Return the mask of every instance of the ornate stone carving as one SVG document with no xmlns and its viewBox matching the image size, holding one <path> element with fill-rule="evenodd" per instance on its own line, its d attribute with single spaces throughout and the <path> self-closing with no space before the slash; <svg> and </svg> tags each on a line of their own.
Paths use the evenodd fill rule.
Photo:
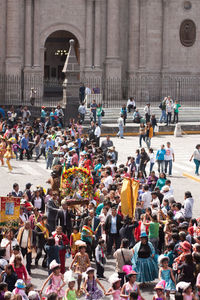
<svg viewBox="0 0 200 300">
<path fill-rule="evenodd" d="M 181 23 L 180 30 L 180 40 L 183 46 L 188 47 L 192 47 L 196 40 L 196 27 L 195 23 L 191 20 L 187 19 L 189 20 L 185 20 Z"/>
</svg>

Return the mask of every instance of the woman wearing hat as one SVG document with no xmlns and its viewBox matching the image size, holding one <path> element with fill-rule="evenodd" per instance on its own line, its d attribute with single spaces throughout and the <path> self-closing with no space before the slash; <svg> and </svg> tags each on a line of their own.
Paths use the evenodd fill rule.
<svg viewBox="0 0 200 300">
<path fill-rule="evenodd" d="M 6 152 L 6 146 L 5 137 L 4 139 L 1 135 L 0 138 L 0 159 L 2 167 L 4 164 L 4 155 Z"/>
<path fill-rule="evenodd" d="M 142 283 L 154 281 L 158 276 L 158 269 L 157 264 L 154 260 L 155 252 L 155 250 L 151 242 L 148 241 L 148 237 L 146 233 L 147 232 L 142 232 L 140 236 L 141 241 L 136 244 L 133 249 L 134 250 L 134 254 L 132 260 L 132 268 L 138 273 L 137 276 L 137 281 Z"/>
</svg>

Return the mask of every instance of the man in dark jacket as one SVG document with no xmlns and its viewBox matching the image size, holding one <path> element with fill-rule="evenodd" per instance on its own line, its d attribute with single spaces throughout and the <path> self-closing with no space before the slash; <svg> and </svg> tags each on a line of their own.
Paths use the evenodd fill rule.
<svg viewBox="0 0 200 300">
<path fill-rule="evenodd" d="M 49 237 L 49 229 L 47 223 L 47 216 L 43 215 L 42 218 L 41 222 L 38 222 L 35 227 L 34 231 L 35 235 L 35 239 L 34 243 L 37 248 L 37 254 L 35 260 L 35 266 L 39 265 L 38 264 L 38 262 L 42 255 L 42 250 L 46 251 L 45 250 L 44 247 Z M 47 255 L 45 251 L 45 255 L 42 263 L 42 267 L 46 267 L 47 265 Z"/>
<path fill-rule="evenodd" d="M 56 224 L 57 226 L 58 214 L 59 208 L 57 202 L 58 197 L 58 193 L 57 191 L 53 191 L 52 198 L 49 200 L 48 201 L 46 206 L 47 210 L 47 218 L 50 232 L 51 234 L 54 230 L 55 232 Z"/>
<path fill-rule="evenodd" d="M 58 211 L 58 223 L 62 228 L 63 233 L 66 234 L 67 232 L 67 236 L 69 240 L 72 230 L 72 219 L 76 218 L 72 211 L 68 209 L 67 201 L 66 200 L 62 200 L 61 203 L 62 207 L 63 208 Z"/>
<path fill-rule="evenodd" d="M 14 183 L 13 185 L 12 196 L 15 197 L 22 197 L 23 195 L 22 191 L 19 190 L 19 186 L 18 183 Z"/>
<path fill-rule="evenodd" d="M 112 214 L 107 217 L 105 223 L 105 231 L 108 239 L 107 246 L 107 256 L 110 256 L 112 251 L 112 248 L 115 241 L 116 251 L 120 246 L 120 244 L 121 240 L 119 232 L 122 226 L 122 220 L 121 216 L 117 214 L 117 209 L 114 205 L 112 208 Z"/>
</svg>

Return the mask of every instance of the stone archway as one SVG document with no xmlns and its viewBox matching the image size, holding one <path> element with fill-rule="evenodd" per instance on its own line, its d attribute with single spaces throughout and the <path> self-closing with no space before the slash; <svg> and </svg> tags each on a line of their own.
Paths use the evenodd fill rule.
<svg viewBox="0 0 200 300">
<path fill-rule="evenodd" d="M 44 51 L 44 80 L 63 80 L 64 76 L 62 72 L 63 67 L 66 60 L 66 57 L 68 53 L 70 45 L 69 41 L 72 39 L 74 40 L 74 48 L 71 54 L 71 58 L 69 62 L 68 69 L 68 73 L 71 80 L 75 81 L 79 80 L 80 76 L 80 49 L 78 40 L 75 35 L 68 31 L 63 30 L 59 30 L 50 34 L 47 38 L 45 42 Z"/>
</svg>

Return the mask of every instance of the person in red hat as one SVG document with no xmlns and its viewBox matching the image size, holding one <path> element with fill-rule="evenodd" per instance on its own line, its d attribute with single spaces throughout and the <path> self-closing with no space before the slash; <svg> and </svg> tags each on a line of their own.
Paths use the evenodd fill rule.
<svg viewBox="0 0 200 300">
<path fill-rule="evenodd" d="M 185 242 L 181 242 L 180 245 L 182 253 L 174 260 L 174 264 L 173 264 L 175 267 L 176 268 L 181 264 L 184 262 L 185 255 L 187 254 L 191 254 L 191 244 L 187 241 L 183 241 Z"/>
</svg>

